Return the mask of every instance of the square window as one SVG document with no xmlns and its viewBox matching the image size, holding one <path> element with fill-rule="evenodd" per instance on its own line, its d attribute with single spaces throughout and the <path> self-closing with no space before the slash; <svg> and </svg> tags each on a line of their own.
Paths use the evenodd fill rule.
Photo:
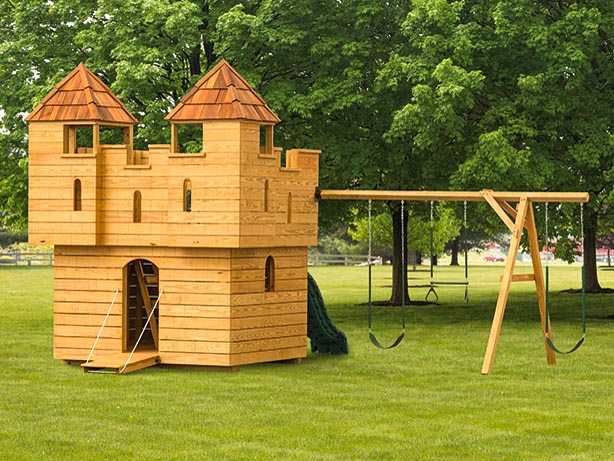
<svg viewBox="0 0 614 461">
<path fill-rule="evenodd" d="M 199 124 L 173 124 L 173 153 L 203 153 L 203 123 Z"/>
<path fill-rule="evenodd" d="M 69 125 L 64 127 L 64 152 L 71 154 L 76 153 L 78 154 L 93 153 L 94 125 Z"/>
</svg>

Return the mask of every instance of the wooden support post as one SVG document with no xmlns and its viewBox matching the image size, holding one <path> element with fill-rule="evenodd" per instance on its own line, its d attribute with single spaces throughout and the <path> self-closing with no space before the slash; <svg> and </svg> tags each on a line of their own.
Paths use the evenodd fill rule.
<svg viewBox="0 0 614 461">
<path fill-rule="evenodd" d="M 543 337 L 546 353 L 547 363 L 552 365 L 556 364 L 556 357 L 554 352 L 548 345 L 546 341 L 546 290 L 540 255 L 538 236 L 533 208 L 531 206 L 528 213 L 527 220 L 527 229 L 535 281 Z M 552 335 L 551 327 L 548 334 Z"/>
<path fill-rule="evenodd" d="M 501 205 L 493 196 L 494 191 L 490 190 L 483 190 L 482 194 L 484 198 L 491 207 L 497 214 L 511 232 L 514 232 L 515 226 L 514 224 Z M 521 228 L 520 228 L 522 233 L 522 226 Z"/>
<path fill-rule="evenodd" d="M 123 142 L 126 146 L 126 150 L 127 160 L 126 158 L 127 165 L 135 164 L 133 156 L 134 155 L 133 150 L 133 143 L 134 129 L 133 124 L 129 126 L 124 128 L 123 138 Z"/>
<path fill-rule="evenodd" d="M 77 137 L 76 139 L 76 126 L 70 126 L 64 125 L 64 153 L 69 154 L 76 153 Z"/>
<path fill-rule="evenodd" d="M 180 151 L 179 147 L 178 132 L 178 127 L 176 123 L 171 122 L 171 154 L 178 154 Z"/>
<path fill-rule="evenodd" d="M 97 154 L 100 150 L 100 125 L 96 123 L 92 126 L 92 137 L 93 135 L 92 144 L 92 150 L 93 154 Z"/>
<path fill-rule="evenodd" d="M 520 201 L 516 218 L 512 233 L 512 237 L 508 253 L 506 260 L 506 264 L 501 284 L 495 312 L 482 368 L 482 374 L 490 374 L 492 367 L 506 306 L 507 301 L 511 285 L 513 272 L 515 267 L 516 255 L 518 251 L 528 209 L 531 203 L 526 196 L 522 196 Z M 493 204 L 489 200 L 489 204 L 499 213 Z"/>
</svg>

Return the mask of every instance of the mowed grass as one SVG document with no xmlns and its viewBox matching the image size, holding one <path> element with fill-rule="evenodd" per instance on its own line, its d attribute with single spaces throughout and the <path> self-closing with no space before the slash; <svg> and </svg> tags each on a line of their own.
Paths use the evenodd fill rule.
<svg viewBox="0 0 614 461">
<path fill-rule="evenodd" d="M 546 364 L 533 283 L 514 283 L 491 376 L 480 374 L 503 265 L 471 267 L 469 305 L 464 304 L 462 287 L 442 287 L 439 306 L 408 306 L 406 340 L 396 349 L 385 351 L 374 349 L 367 337 L 367 297 L 367 267 L 323 267 L 310 269 L 320 286 L 334 322 L 349 336 L 349 356 L 308 355 L 301 365 L 265 364 L 246 366 L 236 373 L 154 367 L 124 376 L 88 374 L 53 359 L 53 279 L 52 268 L 0 268 L 0 459 L 15 460 L 47 459 L 62 460 L 156 459 L 167 460 L 427 460 L 431 459 L 562 460 L 613 460 L 614 420 L 614 295 L 588 295 L 588 336 L 585 345 L 574 354 L 559 358 L 556 367 Z M 561 348 L 573 345 L 581 333 L 580 297 L 560 290 L 580 287 L 579 267 L 558 266 L 552 269 L 552 318 L 555 336 Z M 401 330 L 399 308 L 374 308 L 374 330 L 382 342 L 391 343 Z M 374 267 L 374 299 L 384 299 L 389 295 L 390 267 Z M 428 272 L 408 272 L 411 294 L 415 300 L 423 300 Z M 438 279 L 458 279 L 463 268 L 439 267 Z M 599 270 L 602 286 L 614 287 L 614 271 Z"/>
</svg>

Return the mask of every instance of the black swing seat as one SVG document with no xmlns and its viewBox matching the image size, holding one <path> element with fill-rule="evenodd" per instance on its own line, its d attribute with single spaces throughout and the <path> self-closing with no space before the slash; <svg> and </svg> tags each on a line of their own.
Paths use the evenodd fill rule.
<svg viewBox="0 0 614 461">
<path fill-rule="evenodd" d="M 439 297 L 435 289 L 436 287 L 441 286 L 450 286 L 454 285 L 459 286 L 465 286 L 464 302 L 468 304 L 469 300 L 468 291 L 469 281 L 438 281 L 430 280 L 430 287 L 425 297 L 425 301 L 430 302 L 431 300 L 430 298 L 432 294 L 436 298 L 432 301 L 436 303 L 439 301 Z"/>
<path fill-rule="evenodd" d="M 430 284 L 431 286 L 448 285 L 469 285 L 469 282 L 467 281 L 458 282 L 452 281 L 431 281 Z"/>
<path fill-rule="evenodd" d="M 551 349 L 556 353 L 566 355 L 566 354 L 570 354 L 574 352 L 578 349 L 579 349 L 585 340 L 587 334 L 583 334 L 582 336 L 576 344 L 575 346 L 574 346 L 570 349 L 566 351 L 561 350 L 556 347 L 553 343 L 548 334 L 546 334 L 546 342 L 549 348 Z"/>
<path fill-rule="evenodd" d="M 376 337 L 370 330 L 369 333 L 369 338 L 373 345 L 379 349 L 385 350 L 394 348 L 398 346 L 402 341 L 405 335 L 405 330 L 403 327 L 403 331 L 391 345 L 387 346 L 382 345 Z"/>
<path fill-rule="evenodd" d="M 583 265 L 581 270 L 582 284 L 581 292 L 582 294 L 581 301 L 582 333 L 581 337 L 578 341 L 572 348 L 566 351 L 561 350 L 555 346 L 550 336 L 550 331 L 549 323 L 550 325 L 549 292 L 549 266 L 546 266 L 545 277 L 545 339 L 549 348 L 556 353 L 565 355 L 575 352 L 584 343 L 586 336 L 586 315 L 585 292 L 585 269 Z"/>
</svg>

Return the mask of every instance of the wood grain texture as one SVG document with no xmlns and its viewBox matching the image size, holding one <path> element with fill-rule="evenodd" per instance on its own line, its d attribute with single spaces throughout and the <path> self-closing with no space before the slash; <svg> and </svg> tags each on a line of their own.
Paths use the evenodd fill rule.
<svg viewBox="0 0 614 461">
<path fill-rule="evenodd" d="M 307 295 L 307 245 L 317 243 L 317 204 L 313 195 L 318 179 L 319 150 L 293 149 L 287 152 L 285 167 L 280 164 L 282 149 L 274 146 L 273 125 L 279 121 L 248 83 L 223 61 L 204 77 L 167 118 L 172 122 L 171 145 L 151 145 L 147 151 L 132 149 L 133 120 L 116 98 L 82 65 L 61 82 L 30 116 L 30 228 L 30 242 L 55 244 L 54 356 L 67 361 L 85 361 L 106 317 L 106 323 L 95 352 L 100 356 L 121 353 L 143 323 L 142 315 L 153 312 L 153 293 L 163 293 L 158 302 L 157 335 L 152 331 L 151 342 L 157 346 L 161 362 L 182 365 L 234 366 L 262 361 L 301 359 L 306 353 Z M 186 122 L 202 125 L 203 152 L 187 156 L 177 152 L 179 131 L 176 124 Z M 100 127 L 106 125 L 124 128 L 121 144 L 100 144 Z M 91 126 L 91 146 L 78 146 L 77 130 Z M 106 316 L 115 289 L 119 300 Z M 190 181 L 189 208 L 184 185 Z M 268 257 L 275 263 L 266 270 Z M 265 144 L 260 138 L 264 126 Z"/>
<path fill-rule="evenodd" d="M 85 360 L 95 340 L 115 290 L 120 288 L 120 299 L 123 295 L 123 267 L 134 259 L 147 259 L 158 266 L 159 288 L 164 290 L 159 305 L 158 342 L 160 354 L 166 354 L 166 363 L 197 365 L 229 365 L 235 355 L 237 364 L 271 357 L 275 360 L 303 357 L 306 346 L 306 249 L 301 247 L 256 249 L 200 249 L 192 251 L 184 248 L 87 247 L 57 246 L 54 305 L 54 342 L 55 356 L 64 360 Z M 124 341 L 122 325 L 122 303 L 118 302 L 112 308 L 97 348 L 103 354 L 114 350 L 120 353 Z M 264 265 L 268 256 L 273 256 L 276 266 L 275 292 L 264 293 Z M 175 363 L 171 357 L 179 357 Z"/>
</svg>

